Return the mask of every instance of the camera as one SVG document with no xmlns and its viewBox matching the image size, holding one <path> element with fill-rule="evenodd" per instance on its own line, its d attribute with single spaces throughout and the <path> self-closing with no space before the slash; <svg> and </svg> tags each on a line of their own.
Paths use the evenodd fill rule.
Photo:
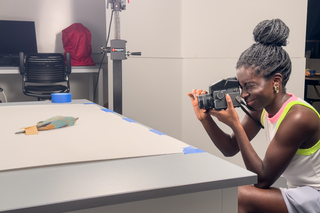
<svg viewBox="0 0 320 213">
<path fill-rule="evenodd" d="M 239 101 L 241 98 L 239 84 L 238 80 L 234 77 L 230 78 L 224 79 L 212 84 L 209 88 L 209 93 L 207 94 L 199 95 L 198 98 L 198 104 L 200 109 L 207 109 L 205 110 L 212 109 L 219 110 L 226 109 L 227 105 L 226 98 L 225 99 L 226 94 L 229 94 L 232 100 L 234 108 L 235 107 L 240 107 L 241 105 L 240 101 Z"/>
</svg>

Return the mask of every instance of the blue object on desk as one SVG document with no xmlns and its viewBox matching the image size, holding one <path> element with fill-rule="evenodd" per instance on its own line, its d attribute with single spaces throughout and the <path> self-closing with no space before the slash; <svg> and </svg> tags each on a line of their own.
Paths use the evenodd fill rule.
<svg viewBox="0 0 320 213">
<path fill-rule="evenodd" d="M 123 118 L 123 120 L 133 123 L 137 123 L 138 122 L 129 118 Z"/>
<path fill-rule="evenodd" d="M 191 146 L 187 146 L 189 147 L 185 147 L 183 150 L 184 154 L 190 154 L 199 153 L 203 153 L 206 152 L 200 149 L 196 148 L 195 148 Z"/>
<path fill-rule="evenodd" d="M 51 99 L 53 103 L 66 103 L 71 102 L 71 93 L 54 93 L 52 94 L 51 95 Z"/>
<path fill-rule="evenodd" d="M 154 129 L 150 129 L 152 130 L 148 130 L 159 135 L 165 135 L 165 134 L 161 132 Z"/>
<path fill-rule="evenodd" d="M 115 112 L 107 108 L 103 108 L 105 109 L 100 109 L 105 112 L 115 113 Z"/>
</svg>

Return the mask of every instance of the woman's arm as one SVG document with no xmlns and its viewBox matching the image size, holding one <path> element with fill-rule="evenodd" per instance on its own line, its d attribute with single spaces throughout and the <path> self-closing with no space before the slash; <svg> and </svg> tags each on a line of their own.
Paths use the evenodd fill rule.
<svg viewBox="0 0 320 213">
<path fill-rule="evenodd" d="M 285 118 L 282 122 L 275 136 L 269 145 L 263 161 L 258 155 L 251 145 L 244 129 L 240 123 L 237 115 L 233 107 L 230 97 L 227 97 L 228 109 L 224 111 L 217 111 L 212 114 L 218 118 L 218 119 L 231 127 L 235 135 L 245 164 L 248 170 L 252 171 L 258 175 L 258 183 L 255 185 L 260 188 L 269 188 L 280 176 L 285 170 L 294 156 L 297 150 L 303 143 L 308 141 L 318 130 L 319 126 L 319 118 L 314 112 L 307 108 L 302 106 L 293 106 Z"/>
<path fill-rule="evenodd" d="M 192 93 L 188 93 L 188 95 L 191 99 L 194 110 L 197 117 L 202 124 L 208 135 L 212 141 L 221 152 L 226 156 L 233 156 L 239 152 L 239 147 L 236 138 L 234 134 L 229 135 L 222 131 L 217 125 L 212 118 L 209 112 L 208 112 L 204 109 L 199 109 L 197 96 L 207 93 L 201 90 L 193 90 Z M 242 122 L 243 128 L 248 136 L 250 140 L 259 132 L 260 128 L 253 120 L 246 115 Z M 257 117 L 262 113 L 260 112 L 255 112 Z M 210 110 L 210 112 L 213 111 L 215 110 Z"/>
</svg>

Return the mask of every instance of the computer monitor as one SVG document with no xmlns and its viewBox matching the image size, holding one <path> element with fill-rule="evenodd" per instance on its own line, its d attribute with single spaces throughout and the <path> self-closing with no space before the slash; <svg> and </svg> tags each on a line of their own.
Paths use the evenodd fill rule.
<svg viewBox="0 0 320 213">
<path fill-rule="evenodd" d="M 0 66 L 18 66 L 18 62 L 19 52 L 24 52 L 25 54 L 32 53 L 37 53 L 37 43 L 36 38 L 35 23 L 32 21 L 18 21 L 0 20 Z"/>
</svg>

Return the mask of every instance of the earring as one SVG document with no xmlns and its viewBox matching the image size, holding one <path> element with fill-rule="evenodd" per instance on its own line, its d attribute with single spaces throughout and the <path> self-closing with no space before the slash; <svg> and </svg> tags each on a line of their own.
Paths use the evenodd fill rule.
<svg viewBox="0 0 320 213">
<path fill-rule="evenodd" d="M 279 93 L 279 85 L 275 85 L 274 88 L 275 92 L 278 93 Z"/>
</svg>

